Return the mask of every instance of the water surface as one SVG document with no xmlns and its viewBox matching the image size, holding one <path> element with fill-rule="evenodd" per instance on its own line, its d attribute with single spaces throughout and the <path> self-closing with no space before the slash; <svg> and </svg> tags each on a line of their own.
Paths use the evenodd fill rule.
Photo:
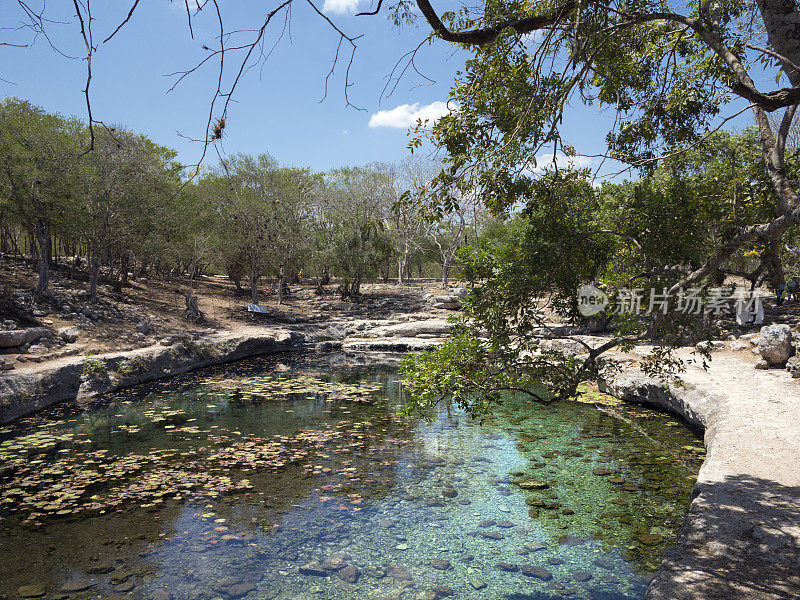
<svg viewBox="0 0 800 600">
<path fill-rule="evenodd" d="M 252 359 L 116 394 L 91 407 L 61 406 L 0 430 L 0 596 L 63 599 L 123 598 L 164 600 L 261 599 L 431 599 L 443 597 L 530 600 L 569 598 L 616 600 L 642 598 L 662 551 L 675 541 L 704 452 L 695 434 L 673 419 L 647 409 L 566 402 L 544 408 L 521 397 L 509 397 L 495 415 L 479 426 L 457 410 L 444 407 L 427 420 L 398 418 L 403 386 L 390 368 L 335 367 L 322 355 Z"/>
</svg>

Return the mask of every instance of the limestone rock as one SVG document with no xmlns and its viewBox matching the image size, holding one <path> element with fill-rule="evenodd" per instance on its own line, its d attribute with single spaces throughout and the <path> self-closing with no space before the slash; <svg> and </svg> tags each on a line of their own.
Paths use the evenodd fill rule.
<svg viewBox="0 0 800 600">
<path fill-rule="evenodd" d="M 785 369 L 791 374 L 793 378 L 800 378 L 800 357 L 794 356 L 787 360 Z"/>
<path fill-rule="evenodd" d="M 25 329 L 6 331 L 0 331 L 0 348 L 5 348 L 18 347 L 27 344 L 34 344 L 41 339 L 46 339 L 52 336 L 51 332 L 45 328 L 30 328 Z"/>
<path fill-rule="evenodd" d="M 65 342 L 70 343 L 74 343 L 78 338 L 80 334 L 80 328 L 72 326 L 74 327 L 68 327 L 62 328 L 58 330 L 58 337 Z"/>
<path fill-rule="evenodd" d="M 725 342 L 718 340 L 710 340 L 712 341 L 705 340 L 707 341 L 702 341 L 695 345 L 698 351 L 703 351 L 713 352 L 725 349 Z"/>
<path fill-rule="evenodd" d="M 761 355 L 764 360 L 771 365 L 778 366 L 783 366 L 786 362 L 794 353 L 794 348 L 792 344 L 791 329 L 789 325 L 783 324 L 776 324 L 763 327 L 760 333 L 758 348 Z"/>
</svg>

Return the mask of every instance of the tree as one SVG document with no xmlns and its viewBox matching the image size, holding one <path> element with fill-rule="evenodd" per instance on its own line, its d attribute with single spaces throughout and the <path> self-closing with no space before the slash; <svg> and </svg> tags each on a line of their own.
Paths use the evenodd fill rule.
<svg viewBox="0 0 800 600">
<path fill-rule="evenodd" d="M 390 206 L 397 200 L 397 192 L 391 170 L 382 165 L 373 164 L 365 167 L 352 167 L 335 169 L 326 174 L 325 181 L 319 196 L 317 214 L 323 230 L 323 240 L 326 263 L 331 266 L 332 273 L 341 278 L 341 295 L 346 298 L 359 297 L 362 282 L 377 271 L 378 258 L 388 244 L 384 227 L 384 219 Z"/>
<path fill-rule="evenodd" d="M 697 282 L 727 261 L 735 251 L 754 238 L 776 240 L 800 221 L 800 201 L 785 171 L 786 138 L 800 97 L 800 47 L 796 33 L 800 25 L 800 12 L 794 0 L 761 0 L 755 4 L 741 0 L 671 3 L 655 2 L 547 0 L 485 2 L 483 6 L 465 6 L 439 15 L 428 0 L 401 0 L 387 9 L 396 24 L 414 20 L 417 9 L 437 39 L 460 46 L 474 54 L 457 80 L 452 94 L 460 109 L 439 120 L 434 130 L 434 140 L 449 152 L 448 169 L 441 182 L 457 181 L 463 192 L 476 191 L 492 206 L 507 205 L 525 197 L 531 178 L 526 173 L 542 149 L 552 147 L 552 154 L 574 150 L 560 133 L 566 108 L 578 102 L 612 108 L 618 116 L 608 136 L 609 155 L 638 168 L 654 164 L 665 147 L 677 152 L 697 141 L 711 125 L 722 126 L 731 115 L 722 109 L 732 98 L 747 101 L 756 119 L 764 168 L 781 202 L 778 216 L 743 229 L 720 243 L 700 267 L 687 273 L 677 286 Z M 245 41 L 221 31 L 218 48 L 214 48 L 188 75 L 211 59 L 240 55 L 241 61 L 219 60 L 219 74 L 206 129 L 205 147 L 222 138 L 236 86 L 253 62 L 267 58 L 258 50 L 274 17 L 290 12 L 294 0 L 286 0 L 251 28 L 253 40 Z M 88 5 L 74 4 L 87 59 L 86 101 L 92 142 L 95 122 L 90 110 L 91 58 L 98 48 L 91 43 L 93 27 L 99 26 Z M 17 2 L 24 33 L 40 34 L 53 20 Z M 341 42 L 356 52 L 358 36 L 347 34 L 312 3 L 313 9 L 331 25 Z M 109 26 L 108 42 L 130 21 L 140 2 L 134 1 L 123 22 Z M 788 86 L 764 92 L 755 81 L 774 81 L 788 80 Z M 779 127 L 772 127 L 767 114 L 782 110 Z M 219 27 L 225 22 L 223 8 L 213 1 Z M 201 11 L 187 10 L 189 29 Z M 378 15 L 384 5 L 380 1 L 375 10 L 361 15 Z M 224 77 L 226 65 L 234 70 L 235 77 Z M 221 89 L 222 80 L 233 80 L 229 88 Z M 351 81 L 345 80 L 345 98 Z"/>
<path fill-rule="evenodd" d="M 35 294 L 47 294 L 52 256 L 52 236 L 73 222 L 75 197 L 71 185 L 79 171 L 79 158 L 84 129 L 79 121 L 49 114 L 25 101 L 7 97 L 0 105 L 0 177 L 3 181 L 4 203 L 15 220 L 32 235 L 38 247 L 38 279 Z"/>
<path fill-rule="evenodd" d="M 164 226 L 168 220 L 167 213 L 176 208 L 175 195 L 177 188 L 179 169 L 173 162 L 176 152 L 157 145 L 145 137 L 120 128 L 97 132 L 94 151 L 85 155 L 80 164 L 79 180 L 74 183 L 74 191 L 81 197 L 79 234 L 85 239 L 90 268 L 90 298 L 95 301 L 101 262 L 106 261 L 111 269 L 118 263 L 119 275 L 112 282 L 118 290 L 126 279 L 132 256 L 144 250 L 146 232 Z M 179 240 L 176 235 L 171 244 L 177 247 Z"/>
<path fill-rule="evenodd" d="M 278 277 L 278 297 L 282 300 L 284 278 L 289 271 L 300 265 L 308 237 L 305 230 L 316 180 L 307 169 L 281 168 L 273 158 L 265 154 L 254 157 L 240 154 L 222 162 L 221 166 L 200 181 L 201 192 L 209 199 L 211 208 L 218 216 L 218 251 L 224 264 L 235 271 L 241 264 L 249 279 L 252 303 L 258 303 L 258 285 L 262 275 L 273 274 Z"/>
</svg>

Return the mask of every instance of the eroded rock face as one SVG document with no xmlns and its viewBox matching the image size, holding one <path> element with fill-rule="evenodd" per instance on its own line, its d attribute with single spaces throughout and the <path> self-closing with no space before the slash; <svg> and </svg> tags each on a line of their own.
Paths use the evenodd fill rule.
<svg viewBox="0 0 800 600">
<path fill-rule="evenodd" d="M 760 333 L 758 349 L 763 359 L 769 364 L 773 366 L 783 366 L 794 353 L 794 348 L 792 344 L 791 326 L 784 324 L 777 324 L 763 327 Z"/>
</svg>

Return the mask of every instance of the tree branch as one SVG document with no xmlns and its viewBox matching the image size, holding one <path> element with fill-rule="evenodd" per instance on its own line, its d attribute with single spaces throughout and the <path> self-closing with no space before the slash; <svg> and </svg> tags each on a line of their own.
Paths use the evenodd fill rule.
<svg viewBox="0 0 800 600">
<path fill-rule="evenodd" d="M 537 15 L 503 22 L 491 27 L 460 31 L 450 31 L 442 22 L 428 0 L 416 0 L 417 5 L 436 34 L 445 41 L 473 45 L 482 45 L 492 41 L 506 28 L 511 28 L 521 34 L 543 29 L 557 23 L 577 6 L 575 0 L 568 0 L 550 14 L 544 15 Z"/>
</svg>

